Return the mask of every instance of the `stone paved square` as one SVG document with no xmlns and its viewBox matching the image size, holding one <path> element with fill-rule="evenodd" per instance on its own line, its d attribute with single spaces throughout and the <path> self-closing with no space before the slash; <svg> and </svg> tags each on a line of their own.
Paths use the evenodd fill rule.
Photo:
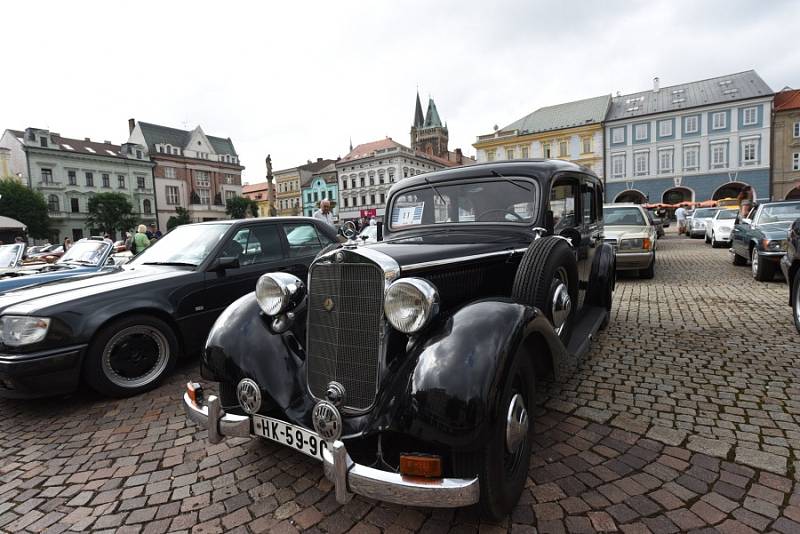
<svg viewBox="0 0 800 534">
<path fill-rule="evenodd" d="M 32 401 L 0 401 L 0 532 L 195 532 L 566 532 L 800 532 L 800 488 L 796 464 L 800 455 L 800 347 L 787 302 L 788 288 L 779 278 L 767 284 L 753 281 L 747 268 L 733 266 L 727 251 L 670 234 L 660 242 L 655 280 L 619 277 L 610 327 L 598 336 L 581 368 L 564 384 L 541 384 L 536 437 L 527 486 L 514 512 L 499 525 L 481 524 L 474 509 L 445 510 L 415 509 L 358 498 L 344 506 L 338 504 L 318 462 L 265 441 L 234 439 L 210 446 L 201 431 L 185 420 L 179 403 L 183 383 L 199 375 L 196 362 L 187 362 L 158 390 L 127 400 L 106 400 L 86 391 L 67 398 Z"/>
</svg>

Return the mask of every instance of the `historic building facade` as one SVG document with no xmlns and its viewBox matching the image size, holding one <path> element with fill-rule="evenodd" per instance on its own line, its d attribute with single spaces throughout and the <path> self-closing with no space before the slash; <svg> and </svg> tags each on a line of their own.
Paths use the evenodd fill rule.
<svg viewBox="0 0 800 534">
<path fill-rule="evenodd" d="M 610 94 L 596 97 L 537 109 L 528 115 L 490 134 L 480 135 L 474 145 L 477 151 L 477 159 L 481 162 L 531 158 L 564 159 L 586 166 L 602 178 L 603 174 L 603 134 L 602 123 L 608 111 L 611 99 Z"/>
<path fill-rule="evenodd" d="M 168 218 L 175 215 L 175 207 L 187 208 L 193 223 L 227 218 L 225 200 L 242 195 L 241 174 L 243 169 L 231 139 L 206 135 L 200 126 L 190 131 L 141 122 L 129 119 L 129 143 L 143 145 L 146 149 L 146 154 L 154 163 L 153 176 L 155 181 L 159 229 L 165 231 Z"/>
<path fill-rule="evenodd" d="M 303 215 L 310 217 L 319 207 L 321 200 L 330 200 L 334 220 L 338 220 L 339 209 L 338 182 L 336 169 L 334 160 L 324 160 L 327 164 L 314 172 L 302 183 L 302 193 Z"/>
<path fill-rule="evenodd" d="M 42 193 L 47 203 L 52 229 L 51 241 L 55 243 L 67 237 L 76 240 L 100 232 L 87 226 L 89 198 L 98 193 L 111 192 L 122 193 L 128 198 L 139 221 L 146 224 L 154 223 L 156 219 L 156 201 L 152 173 L 153 164 L 148 160 L 146 145 L 134 143 L 116 145 L 108 141 L 99 142 L 86 138 L 82 140 L 63 137 L 46 129 L 28 128 L 23 131 L 6 130 L 0 140 L 0 147 L 8 150 L 8 171 L 31 188 Z M 122 232 L 130 229 L 114 229 Z"/>
<path fill-rule="evenodd" d="M 683 201 L 700 201 L 737 196 L 744 187 L 751 186 L 755 198 L 764 200 L 770 198 L 770 126 L 772 91 L 754 70 L 662 88 L 657 77 L 651 90 L 614 97 L 605 124 L 605 153 L 606 201 L 662 202 L 673 204 Z"/>
<path fill-rule="evenodd" d="M 793 90 L 787 88 L 775 94 L 774 101 L 774 111 L 772 119 L 772 196 L 773 200 L 790 199 L 800 199 L 800 90 Z"/>
<path fill-rule="evenodd" d="M 313 174 L 333 163 L 333 160 L 318 158 L 314 161 L 308 160 L 306 164 L 291 168 L 277 171 L 274 173 L 277 216 L 294 216 L 303 214 L 303 207 L 302 190 L 303 184 L 307 183 Z"/>
<path fill-rule="evenodd" d="M 242 196 L 256 202 L 258 209 L 259 217 L 264 217 L 269 216 L 270 212 L 271 198 L 269 189 L 270 185 L 268 182 L 260 182 L 260 183 L 244 185 L 242 188 Z"/>
<path fill-rule="evenodd" d="M 427 111 L 423 116 L 419 92 L 416 96 L 414 117 L 410 132 L 410 149 L 425 154 L 430 157 L 441 159 L 446 166 L 475 164 L 475 160 L 469 157 L 465 158 L 460 147 L 451 152 L 448 147 L 449 133 L 446 122 L 443 124 L 433 99 L 429 97 Z"/>
</svg>

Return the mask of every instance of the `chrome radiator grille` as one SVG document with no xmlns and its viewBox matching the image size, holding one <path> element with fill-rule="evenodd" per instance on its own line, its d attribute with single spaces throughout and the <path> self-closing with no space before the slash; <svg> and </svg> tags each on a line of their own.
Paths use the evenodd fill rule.
<svg viewBox="0 0 800 534">
<path fill-rule="evenodd" d="M 324 399 L 327 386 L 331 381 L 339 382 L 346 391 L 344 406 L 357 410 L 365 410 L 372 406 L 376 393 L 383 311 L 384 277 L 383 270 L 376 265 L 368 263 L 320 263 L 312 267 L 309 279 L 308 342 L 307 340 L 308 378 L 310 391 L 317 398 Z"/>
</svg>

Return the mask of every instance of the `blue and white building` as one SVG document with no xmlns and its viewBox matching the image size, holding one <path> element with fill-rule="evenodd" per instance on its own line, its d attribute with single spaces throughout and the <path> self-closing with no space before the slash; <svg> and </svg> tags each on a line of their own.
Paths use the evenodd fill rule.
<svg viewBox="0 0 800 534">
<path fill-rule="evenodd" d="M 339 207 L 338 204 L 338 177 L 334 160 L 325 160 L 326 165 L 322 167 L 318 165 L 313 174 L 305 181 L 301 184 L 303 211 L 303 215 L 311 217 L 319 207 L 322 200 L 330 200 L 334 220 L 338 220 Z"/>
<path fill-rule="evenodd" d="M 770 198 L 770 122 L 773 92 L 754 70 L 662 88 L 657 77 L 652 90 L 613 97 L 604 128 L 605 141 L 606 199 L 610 202 L 663 202 L 672 204 L 684 201 L 698 201 L 735 197 L 746 186 L 752 187 L 756 199 L 765 200 Z"/>
</svg>

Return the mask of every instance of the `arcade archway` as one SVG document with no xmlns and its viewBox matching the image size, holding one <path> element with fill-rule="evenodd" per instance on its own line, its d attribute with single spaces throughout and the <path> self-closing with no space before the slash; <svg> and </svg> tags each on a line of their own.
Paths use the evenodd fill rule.
<svg viewBox="0 0 800 534">
<path fill-rule="evenodd" d="M 626 203 L 643 204 L 647 202 L 647 198 L 641 191 L 633 189 L 630 189 L 623 191 L 616 196 L 613 203 Z"/>
<path fill-rule="evenodd" d="M 719 200 L 727 198 L 737 198 L 744 188 L 751 187 L 749 184 L 742 182 L 735 181 L 726 183 L 717 188 L 712 195 L 712 200 Z M 755 189 L 752 189 L 752 199 L 758 198 Z"/>
<path fill-rule="evenodd" d="M 662 202 L 666 204 L 678 204 L 684 202 L 690 202 L 694 201 L 694 192 L 690 189 L 686 187 L 674 187 L 665 191 L 662 195 Z"/>
</svg>

